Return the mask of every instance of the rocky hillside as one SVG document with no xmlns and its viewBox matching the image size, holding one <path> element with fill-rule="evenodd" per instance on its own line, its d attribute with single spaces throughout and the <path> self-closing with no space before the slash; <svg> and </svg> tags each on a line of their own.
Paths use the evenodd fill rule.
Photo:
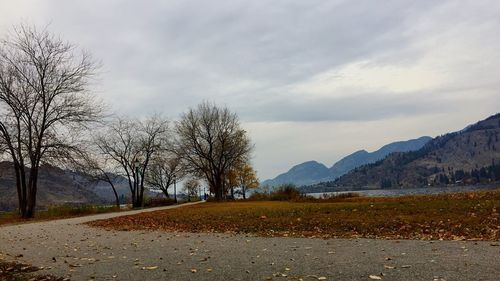
<svg viewBox="0 0 500 281">
<path fill-rule="evenodd" d="M 362 166 L 367 164 L 374 163 L 384 158 L 388 155 L 395 152 L 404 152 L 415 151 L 420 149 L 432 139 L 431 137 L 426 136 L 416 139 L 412 139 L 412 140 L 395 142 L 384 146 L 378 150 L 370 153 L 365 150 L 358 151 L 342 159 L 333 165 L 330 169 L 330 179 L 334 180 L 335 179 L 347 173 L 355 168 Z"/>
<path fill-rule="evenodd" d="M 40 168 L 39 182 L 39 190 L 37 196 L 37 204 L 39 208 L 45 208 L 50 205 L 57 205 L 69 203 L 72 204 L 104 204 L 114 202 L 114 196 L 111 188 L 109 184 L 92 182 L 78 174 L 67 171 L 56 167 L 45 165 Z M 16 185 L 12 163 L 8 162 L 0 162 L 0 211 L 14 210 L 18 207 Z M 120 178 L 117 183 L 117 187 L 119 195 L 128 196 L 129 193 L 127 183 L 123 181 L 125 178 Z"/>
<path fill-rule="evenodd" d="M 373 164 L 367 165 L 356 169 L 333 182 L 320 184 L 331 187 L 335 190 L 346 189 L 405 188 L 428 186 L 441 186 L 451 184 L 473 184 L 481 182 L 486 183 L 500 180 L 500 114 L 496 114 L 461 131 L 444 135 L 436 138 L 429 142 L 421 150 L 404 153 L 393 153 L 384 159 Z"/>
<path fill-rule="evenodd" d="M 394 142 L 384 146 L 378 150 L 370 153 L 365 150 L 361 150 L 347 156 L 335 163 L 332 167 L 328 168 L 324 165 L 315 161 L 306 162 L 295 166 L 287 172 L 280 175 L 273 179 L 262 182 L 261 186 L 271 186 L 271 187 L 283 184 L 291 183 L 298 186 L 314 184 L 323 181 L 331 181 L 345 174 L 355 168 L 366 164 L 373 163 L 384 158 L 389 154 L 395 152 L 405 152 L 417 150 L 423 147 L 426 143 L 433 138 L 428 137 L 421 137 L 421 138 L 405 141 Z"/>
</svg>

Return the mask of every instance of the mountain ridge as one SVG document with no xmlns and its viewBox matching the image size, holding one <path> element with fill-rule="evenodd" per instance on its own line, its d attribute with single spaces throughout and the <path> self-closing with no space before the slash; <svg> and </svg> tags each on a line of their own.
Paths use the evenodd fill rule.
<svg viewBox="0 0 500 281">
<path fill-rule="evenodd" d="M 405 153 L 393 153 L 378 162 L 359 167 L 332 182 L 320 183 L 310 189 L 319 189 L 315 187 L 329 187 L 331 191 L 388 188 L 408 188 L 430 186 L 441 186 L 445 185 L 487 183 L 500 181 L 500 113 L 468 126 L 462 130 L 442 135 L 431 140 L 419 150 Z"/>
<path fill-rule="evenodd" d="M 433 138 L 425 136 L 416 139 L 412 139 L 404 141 L 398 141 L 387 144 L 375 151 L 369 152 L 363 149 L 355 152 L 339 160 L 329 168 L 323 164 L 313 160 L 304 162 L 294 166 L 288 171 L 279 175 L 277 177 L 262 182 L 261 185 L 271 187 L 289 183 L 297 185 L 307 185 L 317 183 L 323 181 L 333 180 L 355 168 L 366 164 L 375 162 L 393 152 L 404 152 L 419 149 L 427 142 Z M 303 173 L 307 171 L 310 173 Z"/>
</svg>

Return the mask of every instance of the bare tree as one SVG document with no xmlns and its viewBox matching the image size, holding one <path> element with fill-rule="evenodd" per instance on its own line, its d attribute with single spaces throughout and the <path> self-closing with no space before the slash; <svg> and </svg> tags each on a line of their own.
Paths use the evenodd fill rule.
<svg viewBox="0 0 500 281">
<path fill-rule="evenodd" d="M 201 186 L 200 181 L 194 178 L 189 178 L 184 184 L 184 189 L 187 195 L 188 199 L 190 202 L 192 197 L 196 197 L 198 194 L 198 190 Z"/>
<path fill-rule="evenodd" d="M 97 67 L 88 53 L 76 54 L 75 46 L 61 40 L 44 30 L 40 31 L 33 27 L 20 26 L 13 29 L 11 36 L 0 42 L 0 141 L 7 152 L 6 156 L 13 162 L 15 173 L 20 213 L 26 218 L 33 217 L 35 211 L 39 168 L 42 162 L 64 162 L 70 160 L 74 152 L 80 151 L 79 144 L 84 130 L 90 123 L 99 119 L 103 110 L 88 91 L 89 81 Z"/>
<path fill-rule="evenodd" d="M 187 113 L 183 114 L 176 126 L 177 138 L 175 144 L 175 150 L 177 154 L 183 161 L 189 172 L 197 177 L 204 178 L 207 182 L 212 193 L 214 193 L 218 200 L 222 199 L 225 192 L 225 179 L 232 167 L 239 161 L 244 161 L 248 158 L 252 149 L 252 146 L 246 133 L 241 127 L 237 115 L 225 107 L 218 107 L 205 101 L 194 109 L 190 109 Z"/>
<path fill-rule="evenodd" d="M 108 157 L 118 165 L 123 174 L 128 180 L 132 201 L 133 207 L 143 207 L 145 184 L 145 178 L 150 162 L 155 155 L 162 150 L 166 143 L 166 135 L 168 131 L 168 121 L 158 116 L 154 116 L 144 121 L 118 118 L 109 124 L 108 128 L 102 133 L 96 137 L 95 141 L 102 154 Z"/>
<path fill-rule="evenodd" d="M 95 153 L 89 153 L 96 150 L 89 150 L 81 154 L 80 159 L 75 160 L 74 168 L 80 173 L 84 174 L 91 181 L 95 183 L 104 182 L 109 184 L 112 189 L 113 193 L 115 197 L 115 203 L 118 208 L 120 207 L 120 200 L 115 185 L 116 181 L 120 178 L 120 176 L 115 169 L 115 166 L 111 163 L 112 159 L 106 156 L 108 155 L 95 155 Z"/>
<path fill-rule="evenodd" d="M 167 198 L 170 198 L 170 193 L 169 195 L 168 189 L 174 184 L 174 180 L 180 181 L 184 176 L 184 170 L 181 164 L 181 160 L 173 154 L 167 151 L 165 151 L 154 157 L 151 163 L 150 167 L 146 176 L 146 182 L 150 188 L 155 189 L 162 191 Z"/>
</svg>

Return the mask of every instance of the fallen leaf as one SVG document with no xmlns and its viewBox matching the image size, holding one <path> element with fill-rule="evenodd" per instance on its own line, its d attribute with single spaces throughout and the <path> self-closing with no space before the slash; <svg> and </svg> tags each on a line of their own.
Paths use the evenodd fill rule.
<svg viewBox="0 0 500 281">
<path fill-rule="evenodd" d="M 384 265 L 384 268 L 389 269 L 393 269 L 396 267 L 392 266 Z"/>
<path fill-rule="evenodd" d="M 142 267 L 142 270 L 154 270 L 158 269 L 158 266 L 151 266 L 147 267 Z"/>
</svg>

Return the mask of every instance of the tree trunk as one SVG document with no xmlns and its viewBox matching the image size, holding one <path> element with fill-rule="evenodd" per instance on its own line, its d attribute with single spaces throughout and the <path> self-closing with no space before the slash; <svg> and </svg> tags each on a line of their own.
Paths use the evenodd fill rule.
<svg viewBox="0 0 500 281">
<path fill-rule="evenodd" d="M 21 214 L 23 218 L 27 218 L 28 194 L 28 188 L 26 184 L 26 174 L 24 166 L 24 164 L 20 163 L 18 165 L 19 178 L 19 182 L 21 190 L 21 200 L 19 203 L 19 207 Z"/>
<path fill-rule="evenodd" d="M 142 182 L 141 184 L 139 198 L 139 207 L 143 207 L 144 205 L 144 186 Z"/>
<path fill-rule="evenodd" d="M 113 183 L 110 183 L 114 194 L 115 196 L 115 200 L 117 208 L 120 208 L 120 202 L 118 194 L 115 187 Z"/>
<path fill-rule="evenodd" d="M 18 210 L 20 214 L 24 217 L 26 213 L 26 202 L 24 194 L 27 192 L 24 191 L 21 179 L 20 164 L 16 161 L 14 161 L 14 167 L 16 178 L 16 185 L 18 196 L 19 210 Z"/>
<path fill-rule="evenodd" d="M 106 172 L 103 172 L 105 178 L 103 179 L 109 183 L 112 188 L 115 198 L 115 202 L 117 207 L 120 208 L 120 202 L 119 197 L 114 184 L 113 181 Z"/>
<path fill-rule="evenodd" d="M 166 198 L 169 199 L 170 197 L 169 193 L 168 193 L 167 189 L 162 189 L 162 191 Z"/>
<path fill-rule="evenodd" d="M 133 174 L 134 180 L 133 184 L 132 201 L 132 207 L 134 208 L 138 208 L 138 192 L 139 186 L 138 181 L 138 174 L 136 173 Z"/>
<path fill-rule="evenodd" d="M 246 190 L 245 185 L 242 185 L 242 189 L 243 197 L 244 201 L 246 198 Z"/>
<path fill-rule="evenodd" d="M 36 202 L 37 190 L 38 168 L 35 164 L 30 170 L 28 185 L 28 196 L 27 201 L 26 218 L 33 218 L 35 214 Z"/>
</svg>

